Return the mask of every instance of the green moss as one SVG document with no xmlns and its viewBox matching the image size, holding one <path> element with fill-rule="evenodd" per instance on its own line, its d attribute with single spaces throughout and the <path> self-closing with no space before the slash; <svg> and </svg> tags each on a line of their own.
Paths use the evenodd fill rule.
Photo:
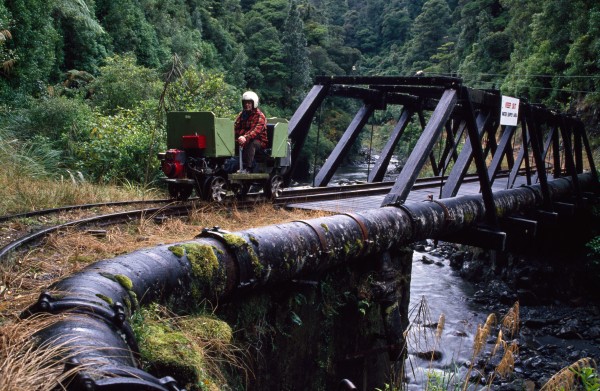
<svg viewBox="0 0 600 391">
<path fill-rule="evenodd" d="M 200 375 L 204 364 L 203 355 L 201 350 L 194 349 L 190 340 L 183 332 L 170 329 L 166 324 L 162 324 L 158 322 L 150 322 L 145 328 L 142 339 L 144 343 L 140 345 L 140 351 L 143 361 L 147 362 L 149 366 L 160 373 L 169 373 L 183 383 L 194 384 L 200 381 Z"/>
<path fill-rule="evenodd" d="M 117 281 L 114 275 L 109 273 L 103 272 L 99 272 L 100 275 L 112 281 L 117 282 Z"/>
<path fill-rule="evenodd" d="M 364 242 L 362 240 L 358 239 L 357 239 L 355 243 L 355 244 L 359 251 L 361 251 L 362 250 L 364 246 Z"/>
<path fill-rule="evenodd" d="M 386 317 L 390 316 L 392 313 L 398 309 L 398 302 L 396 301 L 391 305 L 385 308 L 385 313 Z"/>
<path fill-rule="evenodd" d="M 236 248 L 241 249 L 248 252 L 250 257 L 252 266 L 256 276 L 260 276 L 264 268 L 257 255 L 253 248 L 246 242 L 244 238 L 238 235 L 232 234 L 224 234 L 223 237 L 227 244 L 231 246 Z"/>
<path fill-rule="evenodd" d="M 124 275 L 120 274 L 114 276 L 115 280 L 124 288 L 130 292 L 133 288 L 133 284 L 132 280 L 128 277 Z"/>
<path fill-rule="evenodd" d="M 246 242 L 243 237 L 233 234 L 224 234 L 223 237 L 226 243 L 231 246 L 240 247 L 245 246 Z"/>
<path fill-rule="evenodd" d="M 179 245 L 175 245 L 177 246 L 171 246 L 167 249 L 169 250 L 175 255 L 179 258 L 183 257 L 185 253 L 183 246 Z"/>
<path fill-rule="evenodd" d="M 68 259 L 69 262 L 74 263 L 90 263 L 94 261 L 94 259 L 92 256 L 76 255 Z"/>
<path fill-rule="evenodd" d="M 209 283 L 212 281 L 213 277 L 218 269 L 219 265 L 218 259 L 214 252 L 212 246 L 194 243 L 184 245 L 185 252 L 191 264 L 194 277 L 204 282 Z"/>
<path fill-rule="evenodd" d="M 113 300 L 109 297 L 99 293 L 95 295 L 97 297 L 108 303 L 109 305 L 113 305 Z"/>
<path fill-rule="evenodd" d="M 134 291 L 130 290 L 128 291 L 128 295 L 130 299 L 130 304 L 129 308 L 133 310 L 139 308 L 139 302 L 137 296 L 137 295 Z"/>
<path fill-rule="evenodd" d="M 351 247 L 348 243 L 345 243 L 344 246 L 344 254 L 347 255 L 350 253 Z"/>
<path fill-rule="evenodd" d="M 223 343 L 231 343 L 233 340 L 233 332 L 230 326 L 225 322 L 217 318 L 206 316 L 200 316 L 196 317 L 185 318 L 179 322 L 181 328 L 195 337 L 204 340 L 217 340 Z"/>
<path fill-rule="evenodd" d="M 232 330 L 227 323 L 211 316 L 201 315 L 186 317 L 178 320 L 170 318 L 163 318 L 156 306 L 152 305 L 139 311 L 134 318 L 132 326 L 140 345 L 140 353 L 144 367 L 160 375 L 168 375 L 173 376 L 184 385 L 186 389 L 195 390 L 203 389 L 209 385 L 216 387 L 211 389 L 219 389 L 216 378 L 223 378 L 223 375 L 215 376 L 215 363 L 207 364 L 207 357 L 206 346 L 225 346 L 231 343 L 233 336 Z"/>
<path fill-rule="evenodd" d="M 207 296 L 218 297 L 225 289 L 226 279 L 225 272 L 219 261 L 218 254 L 223 254 L 223 252 L 212 246 L 198 243 L 189 243 L 178 246 L 171 250 L 175 253 L 185 255 L 190 263 L 192 271 L 192 283 L 190 287 L 190 292 L 193 298 L 197 301 Z"/>
<path fill-rule="evenodd" d="M 322 223 L 321 226 L 326 232 L 329 232 L 329 230 L 328 226 L 324 223 Z"/>
<path fill-rule="evenodd" d="M 125 307 L 129 309 L 131 312 L 132 308 L 132 304 L 130 299 L 128 298 L 130 297 L 124 297 L 123 299 Z"/>
</svg>

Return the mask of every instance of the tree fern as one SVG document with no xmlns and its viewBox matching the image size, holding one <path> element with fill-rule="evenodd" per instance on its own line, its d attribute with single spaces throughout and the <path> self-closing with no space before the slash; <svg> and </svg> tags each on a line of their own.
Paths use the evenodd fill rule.
<svg viewBox="0 0 600 391">
<path fill-rule="evenodd" d="M 65 18 L 70 18 L 81 22 L 89 29 L 98 34 L 104 33 L 104 30 L 97 20 L 93 12 L 89 8 L 84 0 L 53 0 L 52 3 L 54 11 L 58 13 Z"/>
</svg>

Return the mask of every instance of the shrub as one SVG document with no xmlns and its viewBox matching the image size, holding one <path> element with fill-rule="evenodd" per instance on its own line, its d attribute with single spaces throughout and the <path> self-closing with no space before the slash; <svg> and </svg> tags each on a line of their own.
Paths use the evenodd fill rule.
<svg viewBox="0 0 600 391">
<path fill-rule="evenodd" d="M 111 114 L 117 113 L 119 108 L 127 109 L 131 109 L 138 106 L 142 101 L 159 98 L 161 89 L 161 84 L 156 71 L 137 65 L 135 56 L 132 54 L 126 54 L 106 58 L 106 65 L 100 68 L 101 73 L 92 84 L 93 96 L 93 100 L 97 106 L 102 111 Z"/>
<path fill-rule="evenodd" d="M 241 95 L 234 87 L 226 83 L 222 74 L 187 69 L 182 76 L 168 85 L 165 98 L 165 104 L 168 111 L 211 111 L 218 117 L 231 117 L 241 109 L 240 97 Z"/>
<path fill-rule="evenodd" d="M 159 165 L 156 152 L 165 148 L 160 143 L 164 143 L 165 137 L 155 111 L 153 115 L 152 102 L 147 102 L 136 110 L 120 109 L 113 115 L 105 116 L 96 111 L 94 124 L 90 131 L 89 139 L 77 145 L 75 152 L 77 159 L 76 168 L 80 170 L 93 179 L 103 182 L 120 182 L 124 180 L 129 180 L 137 182 L 145 182 L 146 178 L 153 179 L 158 173 Z"/>
</svg>

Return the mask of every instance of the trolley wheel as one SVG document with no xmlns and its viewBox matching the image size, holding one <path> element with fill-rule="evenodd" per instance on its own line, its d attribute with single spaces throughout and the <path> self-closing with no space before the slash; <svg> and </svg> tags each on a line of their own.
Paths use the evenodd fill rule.
<svg viewBox="0 0 600 391">
<path fill-rule="evenodd" d="M 264 184 L 264 191 L 266 196 L 271 199 L 274 199 L 280 196 L 284 188 L 284 184 L 283 177 L 279 175 L 274 175 Z"/>
<path fill-rule="evenodd" d="M 187 200 L 191 195 L 193 191 L 193 186 L 188 184 L 168 183 L 168 191 L 171 198 L 181 201 Z"/>
<path fill-rule="evenodd" d="M 208 179 L 206 189 L 204 193 L 204 198 L 209 201 L 222 202 L 226 194 L 226 190 L 225 188 L 226 182 L 224 178 L 219 176 L 215 176 Z"/>
</svg>

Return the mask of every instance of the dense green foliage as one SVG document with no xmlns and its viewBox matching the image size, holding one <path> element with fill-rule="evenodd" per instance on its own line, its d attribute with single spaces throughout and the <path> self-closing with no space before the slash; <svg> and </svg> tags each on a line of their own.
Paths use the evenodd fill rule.
<svg viewBox="0 0 600 391">
<path fill-rule="evenodd" d="M 89 178 L 108 180 L 140 180 L 143 160 L 152 165 L 152 157 L 142 158 L 143 154 L 160 148 L 163 110 L 211 109 L 221 116 L 233 117 L 239 109 L 238 96 L 246 87 L 258 91 L 266 115 L 289 117 L 310 87 L 312 78 L 319 74 L 412 75 L 419 70 L 430 75 L 458 75 L 474 88 L 501 88 L 502 92 L 572 110 L 584 110 L 600 102 L 600 3 L 588 0 L 366 0 L 169 0 L 4 0 L 0 2 L 0 124 L 24 144 L 37 146 L 60 157 L 60 168 L 80 170 Z M 312 165 L 315 150 L 328 150 L 344 131 L 357 108 L 356 104 L 331 100 L 306 145 L 316 142 L 318 132 L 320 146 L 309 151 L 301 158 Z M 388 112 L 371 120 L 384 128 L 397 113 Z M 597 127 L 597 118 L 590 125 Z"/>
</svg>

